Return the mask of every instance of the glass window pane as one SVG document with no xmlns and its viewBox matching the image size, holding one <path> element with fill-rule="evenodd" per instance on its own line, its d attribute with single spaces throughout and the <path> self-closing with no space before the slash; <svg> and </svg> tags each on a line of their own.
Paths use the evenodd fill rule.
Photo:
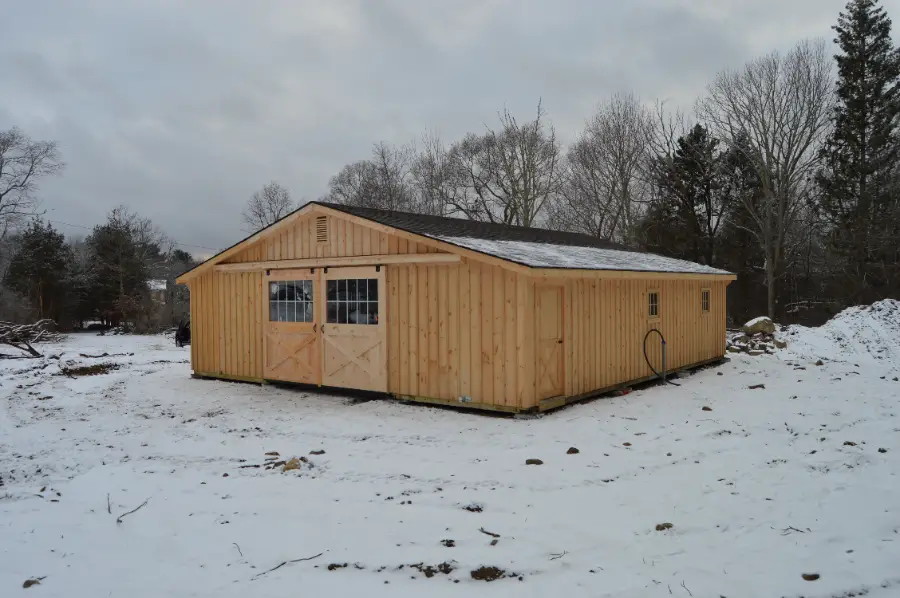
<svg viewBox="0 0 900 598">
<path fill-rule="evenodd" d="M 295 322 L 300 321 L 298 311 L 297 311 L 300 304 L 297 302 L 291 302 L 289 305 L 288 316 L 290 321 Z"/>
<path fill-rule="evenodd" d="M 347 300 L 352 302 L 357 300 L 357 279 L 351 279 L 346 281 L 348 286 L 347 296 Z"/>
<path fill-rule="evenodd" d="M 337 299 L 337 281 L 333 280 L 327 280 L 326 283 L 326 292 L 328 301 L 333 301 Z"/>
<path fill-rule="evenodd" d="M 371 300 L 368 304 L 368 322 L 371 324 L 378 324 L 378 308 L 379 310 L 378 302 L 371 302 Z"/>
<path fill-rule="evenodd" d="M 303 282 L 304 293 L 304 297 L 306 301 L 313 302 L 312 289 L 313 284 L 311 280 L 307 280 Z"/>
<path fill-rule="evenodd" d="M 337 299 L 340 301 L 345 301 L 347 297 L 347 289 L 346 280 L 338 280 L 337 283 Z"/>
<path fill-rule="evenodd" d="M 368 279 L 368 301 L 374 301 L 378 300 L 378 279 Z"/>
<path fill-rule="evenodd" d="M 269 320 L 272 321 L 277 321 L 278 316 L 277 311 L 277 301 L 270 301 Z"/>
<path fill-rule="evenodd" d="M 348 321 L 348 310 L 346 302 L 338 302 L 338 323 L 346 324 Z"/>
<path fill-rule="evenodd" d="M 328 300 L 327 305 L 326 323 L 337 323 L 338 320 L 337 315 L 338 311 L 337 306 L 337 302 L 329 301 Z"/>
<path fill-rule="evenodd" d="M 369 324 L 368 315 L 368 303 L 364 302 L 359 302 L 357 312 L 357 324 Z"/>
<path fill-rule="evenodd" d="M 305 312 L 305 316 L 304 322 L 313 322 L 313 303 L 307 301 L 304 305 Z"/>
<path fill-rule="evenodd" d="M 357 281 L 358 297 L 358 301 L 366 301 L 368 296 L 367 287 L 367 279 L 361 279 Z"/>
<path fill-rule="evenodd" d="M 278 282 L 271 282 L 269 287 L 270 297 L 270 301 L 277 300 L 278 296 Z"/>
</svg>

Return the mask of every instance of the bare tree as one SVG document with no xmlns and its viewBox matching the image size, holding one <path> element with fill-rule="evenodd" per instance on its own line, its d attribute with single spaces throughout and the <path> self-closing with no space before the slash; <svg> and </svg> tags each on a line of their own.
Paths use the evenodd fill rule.
<svg viewBox="0 0 900 598">
<path fill-rule="evenodd" d="M 441 215 L 450 215 L 453 211 L 452 205 L 457 202 L 461 189 L 450 152 L 436 132 L 426 132 L 422 138 L 422 149 L 417 152 L 410 168 L 411 180 L 415 193 L 415 211 L 426 214 Z"/>
<path fill-rule="evenodd" d="M 740 197 L 754 225 L 750 231 L 759 243 L 766 257 L 767 302 L 768 316 L 775 317 L 776 280 L 786 248 L 785 241 L 812 190 L 812 178 L 819 164 L 819 149 L 828 132 L 833 99 L 831 67 L 824 41 L 812 42 L 806 41 L 799 44 L 784 56 L 776 52 L 750 62 L 743 69 L 724 71 L 708 86 L 707 96 L 698 103 L 698 112 L 720 139 L 728 141 L 736 151 L 744 152 L 759 181 L 760 192 Z"/>
<path fill-rule="evenodd" d="M 452 210 L 473 219 L 528 226 L 534 225 L 558 195 L 563 177 L 561 151 L 553 126 L 545 122 L 546 113 L 539 102 L 535 119 L 521 123 L 506 109 L 500 115 L 500 130 L 490 129 L 481 136 L 470 134 L 451 148 L 449 156 L 453 163 L 452 169 L 459 187 L 448 203 Z"/>
<path fill-rule="evenodd" d="M 329 190 L 326 199 L 335 203 L 397 211 L 415 211 L 415 195 L 411 179 L 413 164 L 414 149 L 412 145 L 395 146 L 382 142 L 374 145 L 371 159 L 362 160 L 346 165 L 329 181 Z"/>
<path fill-rule="evenodd" d="M 652 116 L 633 94 L 616 94 L 599 107 L 567 154 L 568 175 L 563 190 L 563 202 L 553 214 L 553 225 L 558 228 L 580 231 L 606 239 L 629 243 L 650 187 L 646 183 L 646 167 L 653 129 Z"/>
<path fill-rule="evenodd" d="M 242 213 L 242 218 L 246 226 L 246 232 L 254 232 L 268 226 L 286 215 L 293 210 L 294 206 L 288 190 L 276 182 L 272 181 L 264 186 L 261 190 L 254 192 Z"/>
<path fill-rule="evenodd" d="M 39 181 L 43 177 L 59 173 L 64 166 L 60 158 L 56 142 L 49 141 L 34 141 L 17 128 L 14 127 L 6 131 L 0 131 L 0 239 L 4 238 L 11 227 L 23 219 L 36 214 L 38 201 L 34 194 Z"/>
</svg>

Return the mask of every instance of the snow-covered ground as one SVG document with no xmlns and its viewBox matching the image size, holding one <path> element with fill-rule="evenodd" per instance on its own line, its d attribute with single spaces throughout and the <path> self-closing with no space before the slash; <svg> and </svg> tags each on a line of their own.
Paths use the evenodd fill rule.
<svg viewBox="0 0 900 598">
<path fill-rule="evenodd" d="M 515 419 L 283 388 L 190 379 L 187 348 L 179 349 L 166 337 L 76 335 L 44 351 L 60 360 L 0 360 L 0 597 L 26 593 L 71 598 L 105 596 L 457 596 L 776 597 L 899 596 L 900 584 L 900 362 L 894 349 L 873 354 L 858 341 L 838 349 L 828 331 L 791 329 L 788 349 L 771 356 L 732 355 L 728 363 L 680 379 L 681 386 L 658 386 L 578 405 L 534 419 Z M 120 366 L 104 375 L 68 377 L 60 369 L 107 362 Z M 304 456 L 299 471 L 257 468 L 273 450 L 281 460 Z M 470 575 L 481 567 L 498 567 L 506 576 L 488 583 Z M 27 579 L 40 579 L 40 585 L 21 589 Z"/>
</svg>

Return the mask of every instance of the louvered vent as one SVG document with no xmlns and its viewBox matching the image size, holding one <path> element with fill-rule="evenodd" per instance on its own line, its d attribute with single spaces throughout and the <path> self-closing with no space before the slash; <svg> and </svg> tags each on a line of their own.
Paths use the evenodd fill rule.
<svg viewBox="0 0 900 598">
<path fill-rule="evenodd" d="M 327 217 L 323 216 L 316 217 L 316 238 L 318 243 L 324 243 L 328 241 L 328 236 Z"/>
</svg>

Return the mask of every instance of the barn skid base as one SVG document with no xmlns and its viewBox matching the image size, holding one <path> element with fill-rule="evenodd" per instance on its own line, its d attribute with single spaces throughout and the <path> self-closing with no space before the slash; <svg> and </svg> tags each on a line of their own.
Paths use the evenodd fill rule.
<svg viewBox="0 0 900 598">
<path fill-rule="evenodd" d="M 657 376 L 653 375 L 598 389 L 590 392 L 568 397 L 562 396 L 541 400 L 538 406 L 523 408 L 512 406 L 459 401 L 429 397 L 405 395 L 390 393 L 366 393 L 405 402 L 447 407 L 471 411 L 488 411 L 498 413 L 545 413 L 572 404 L 596 398 L 627 387 L 656 380 Z M 210 380 L 221 380 L 260 384 L 281 384 L 300 389 L 338 391 L 346 395 L 353 395 L 355 391 L 351 389 L 307 384 L 230 375 L 201 372 L 194 372 L 192 378 Z M 717 365 L 727 361 L 726 357 L 718 357 L 681 367 L 670 375 L 688 371 L 710 365 Z"/>
</svg>

